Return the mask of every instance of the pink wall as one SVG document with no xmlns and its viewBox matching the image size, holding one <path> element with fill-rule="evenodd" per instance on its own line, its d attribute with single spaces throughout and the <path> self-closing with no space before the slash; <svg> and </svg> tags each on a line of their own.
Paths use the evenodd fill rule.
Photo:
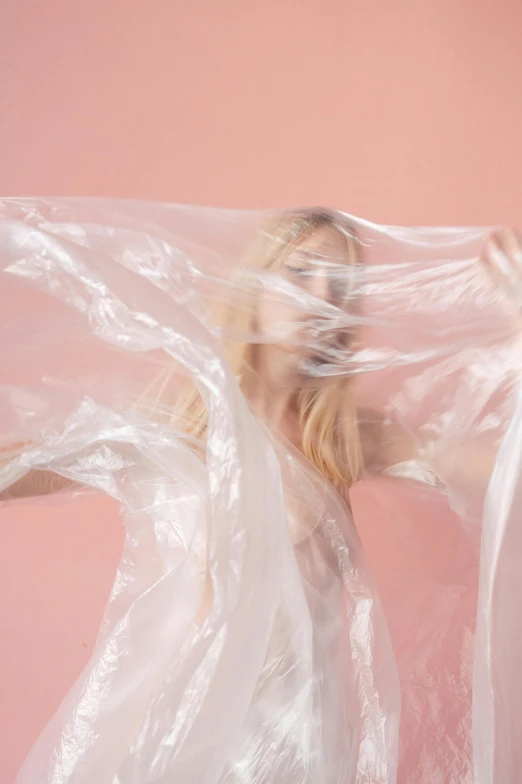
<svg viewBox="0 0 522 784">
<path fill-rule="evenodd" d="M 1 108 L 0 140 L 4 154 L 0 171 L 0 192 L 7 194 L 68 194 L 110 195 L 236 206 L 286 206 L 298 203 L 326 203 L 385 222 L 471 222 L 512 221 L 521 217 L 515 196 L 522 171 L 521 153 L 522 105 L 520 98 L 522 11 L 519 0 L 363 0 L 267 0 L 263 3 L 201 0 L 74 0 L 2 0 Z"/>
<path fill-rule="evenodd" d="M 364 0 L 266 0 L 264 4 L 234 0 L 178 2 L 171 0 L 46 0 L 2 0 L 0 37 L 0 194 L 109 195 L 244 207 L 326 203 L 381 222 L 428 223 L 515 223 L 522 227 L 522 103 L 520 99 L 522 10 L 519 0 Z M 0 784 L 11 782 L 26 751 L 89 655 L 118 555 L 122 532 L 111 503 L 91 496 L 72 505 L 20 506 L 0 512 L 0 695 Z"/>
</svg>

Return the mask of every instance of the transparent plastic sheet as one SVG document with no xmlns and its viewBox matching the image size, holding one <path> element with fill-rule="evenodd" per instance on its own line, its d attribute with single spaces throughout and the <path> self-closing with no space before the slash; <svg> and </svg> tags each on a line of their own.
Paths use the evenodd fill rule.
<svg viewBox="0 0 522 784">
<path fill-rule="evenodd" d="M 108 493 L 120 501 L 126 532 L 124 551 L 92 660 L 35 746 L 18 777 L 18 782 L 249 782 L 279 784 L 350 782 L 404 782 L 515 782 L 520 769 L 520 661 L 517 497 L 519 493 L 521 408 L 515 399 L 521 361 L 516 299 L 500 292 L 484 263 L 490 230 L 384 228 L 334 212 L 319 210 L 254 213 L 103 200 L 6 199 L 0 202 L 1 342 L 0 436 L 4 454 L 0 488 L 38 487 L 57 476 Z M 352 498 L 357 529 L 352 518 L 347 488 L 358 478 Z"/>
</svg>

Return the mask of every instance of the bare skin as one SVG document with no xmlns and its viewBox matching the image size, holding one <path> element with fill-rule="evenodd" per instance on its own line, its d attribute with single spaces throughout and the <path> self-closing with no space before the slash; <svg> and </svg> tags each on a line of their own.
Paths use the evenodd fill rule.
<svg viewBox="0 0 522 784">
<path fill-rule="evenodd" d="M 52 472 L 48 471 L 31 470 L 24 476 L 0 493 L 0 500 L 6 501 L 48 495 L 72 489 L 76 484 L 72 481 Z"/>
</svg>

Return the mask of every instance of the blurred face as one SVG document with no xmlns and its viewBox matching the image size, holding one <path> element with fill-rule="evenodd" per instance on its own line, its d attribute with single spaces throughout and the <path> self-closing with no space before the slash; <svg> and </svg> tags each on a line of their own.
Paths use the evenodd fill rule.
<svg viewBox="0 0 522 784">
<path fill-rule="evenodd" d="M 350 328 L 334 329 L 334 318 L 354 307 L 355 287 L 354 246 L 350 246 L 351 240 L 332 227 L 327 226 L 320 229 L 285 255 L 280 266 L 269 271 L 281 277 L 279 285 L 284 291 L 264 290 L 256 317 L 257 326 L 261 334 L 268 339 L 273 336 L 275 342 L 256 346 L 257 371 L 271 386 L 288 388 L 327 383 L 332 377 L 328 375 L 328 364 L 339 360 L 341 353 L 348 351 L 354 335 Z"/>
</svg>

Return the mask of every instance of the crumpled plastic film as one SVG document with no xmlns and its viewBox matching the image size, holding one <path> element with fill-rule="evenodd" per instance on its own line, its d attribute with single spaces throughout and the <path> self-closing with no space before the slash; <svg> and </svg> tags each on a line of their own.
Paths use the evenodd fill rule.
<svg viewBox="0 0 522 784">
<path fill-rule="evenodd" d="M 521 768 L 520 738 L 519 526 L 521 404 L 516 398 L 521 361 L 516 291 L 500 290 L 486 262 L 490 229 L 408 229 L 379 226 L 327 209 L 247 212 L 104 200 L 7 199 L 0 201 L 0 313 L 2 383 L 0 387 L 0 485 L 6 499 L 55 483 L 71 492 L 87 486 L 121 501 L 126 532 L 124 550 L 92 659 L 31 752 L 17 779 L 20 784 L 187 782 L 241 784 L 477 782 L 484 784 L 514 783 Z"/>
</svg>

